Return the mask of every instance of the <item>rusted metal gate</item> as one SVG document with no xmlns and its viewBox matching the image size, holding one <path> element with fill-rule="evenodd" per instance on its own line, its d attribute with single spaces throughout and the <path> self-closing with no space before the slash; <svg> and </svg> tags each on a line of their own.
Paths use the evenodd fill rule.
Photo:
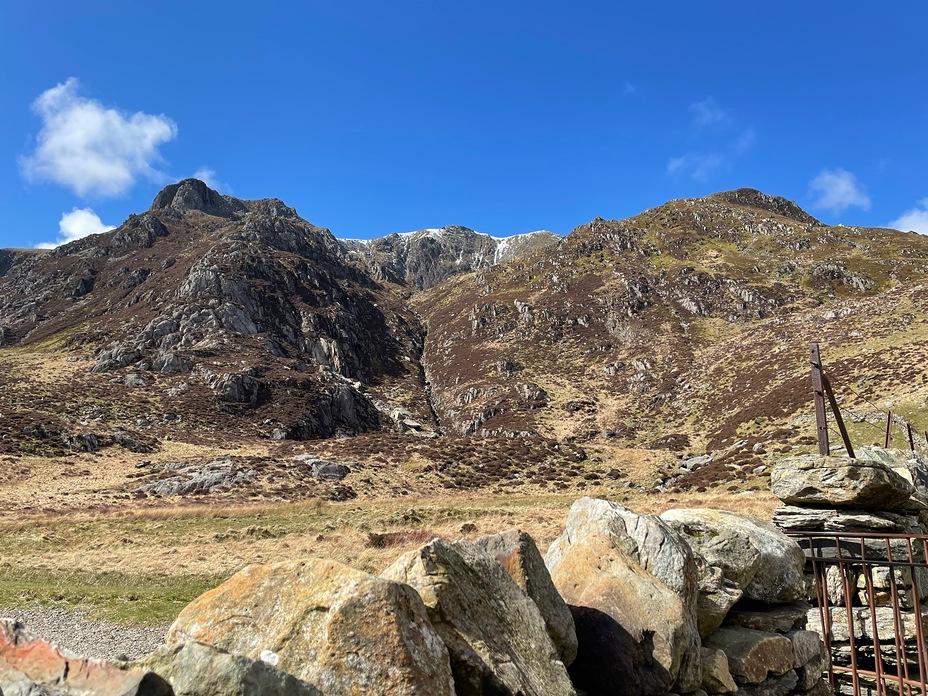
<svg viewBox="0 0 928 696">
<path fill-rule="evenodd" d="M 865 694 L 897 694 L 903 696 L 928 696 L 928 535 L 812 532 L 790 532 L 807 555 L 807 569 L 814 582 L 814 609 L 809 613 L 808 629 L 820 631 L 826 646 L 826 672 L 836 692 L 861 696 Z"/>
</svg>

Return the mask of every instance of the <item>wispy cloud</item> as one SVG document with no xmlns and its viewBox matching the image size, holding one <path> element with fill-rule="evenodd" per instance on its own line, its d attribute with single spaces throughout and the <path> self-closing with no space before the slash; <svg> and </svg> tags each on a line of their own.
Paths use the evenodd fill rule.
<svg viewBox="0 0 928 696">
<path fill-rule="evenodd" d="M 856 207 L 867 211 L 870 207 L 870 199 L 865 190 L 854 174 L 841 168 L 834 169 L 823 169 L 809 184 L 810 195 L 815 197 L 813 207 L 837 213 L 841 213 L 851 207 Z"/>
<path fill-rule="evenodd" d="M 906 211 L 900 216 L 894 220 L 888 223 L 888 227 L 904 231 L 914 231 L 920 234 L 924 234 L 928 235 L 928 197 L 918 202 L 914 208 Z"/>
<path fill-rule="evenodd" d="M 55 242 L 46 242 L 38 244 L 35 248 L 52 249 L 63 244 L 94 234 L 105 232 L 116 228 L 114 226 L 106 225 L 91 208 L 75 208 L 69 213 L 63 213 L 59 223 L 59 239 Z"/>
<path fill-rule="evenodd" d="M 693 121 L 697 127 L 706 127 L 712 125 L 725 123 L 729 118 L 727 112 L 720 107 L 712 97 L 707 97 L 706 99 L 696 102 L 690 103 L 690 109 L 693 113 Z"/>
<path fill-rule="evenodd" d="M 703 183 L 709 181 L 716 173 L 731 169 L 737 160 L 744 155 L 753 147 L 756 140 L 756 133 L 754 129 L 741 127 L 726 109 L 722 108 L 711 96 L 700 101 L 692 102 L 689 106 L 692 136 L 701 146 L 670 159 L 666 168 L 667 175 L 687 175 L 694 180 Z"/>
<path fill-rule="evenodd" d="M 193 177 L 202 181 L 209 187 L 221 193 L 229 195 L 233 193 L 231 186 L 225 182 L 218 179 L 216 171 L 210 168 L 205 167 L 201 167 L 194 172 Z"/>
<path fill-rule="evenodd" d="M 128 190 L 139 177 L 162 179 L 163 175 L 154 167 L 162 160 L 157 149 L 177 135 L 175 122 L 163 115 L 151 115 L 140 112 L 130 113 L 105 106 L 98 101 L 80 95 L 79 81 L 73 77 L 41 94 L 32 104 L 32 110 L 43 120 L 34 152 L 19 159 L 21 173 L 28 181 L 50 181 L 66 186 L 79 195 L 116 196 Z"/>
<path fill-rule="evenodd" d="M 712 174 L 725 164 L 724 157 L 717 153 L 709 152 L 707 153 L 690 153 L 671 159 L 667 166 L 667 173 L 672 174 L 678 172 L 689 172 L 692 179 L 701 182 L 708 181 Z"/>
<path fill-rule="evenodd" d="M 622 88 L 621 92 L 621 96 L 626 97 L 632 96 L 637 90 L 636 85 L 631 82 L 626 80 Z"/>
</svg>

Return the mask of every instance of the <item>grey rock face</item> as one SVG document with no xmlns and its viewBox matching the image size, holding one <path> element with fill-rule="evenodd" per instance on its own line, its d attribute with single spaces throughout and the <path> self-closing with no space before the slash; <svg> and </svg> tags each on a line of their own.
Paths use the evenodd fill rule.
<svg viewBox="0 0 928 696">
<path fill-rule="evenodd" d="M 317 458 L 311 455 L 297 455 L 293 460 L 306 464 L 309 468 L 310 474 L 314 477 L 321 480 L 338 481 L 343 480 L 351 473 L 351 469 L 346 465 Z"/>
<path fill-rule="evenodd" d="M 537 606 L 519 587 L 497 560 L 477 545 L 464 542 L 449 543 L 438 538 L 429 544 L 400 558 L 383 573 L 383 577 L 410 585 L 420 593 L 429 613 L 429 618 L 448 649 L 458 696 L 478 696 L 482 694 L 523 694 L 527 696 L 569 696 L 575 693 Z"/>
<path fill-rule="evenodd" d="M 211 189 L 202 181 L 195 179 L 186 179 L 175 184 L 169 185 L 157 194 L 150 208 L 150 212 L 162 212 L 167 211 L 177 214 L 195 211 L 220 217 L 230 217 L 236 212 L 241 212 L 247 209 L 242 202 L 227 196 L 223 196 Z"/>
<path fill-rule="evenodd" d="M 394 234 L 364 242 L 356 240 L 342 240 L 343 253 L 349 257 L 359 258 L 368 267 L 375 278 L 408 285 L 421 290 L 430 288 L 453 276 L 526 256 L 559 243 L 562 237 L 551 232 L 541 231 L 499 239 L 459 226 L 449 226 L 443 228 L 426 230 L 405 234 Z"/>
<path fill-rule="evenodd" d="M 720 568 L 724 576 L 742 590 L 746 598 L 769 602 L 789 602 L 807 598 L 807 589 L 804 573 L 805 557 L 799 545 L 768 522 L 724 511 L 705 509 L 677 509 L 664 512 L 660 518 L 686 538 L 695 551 L 704 557 L 709 564 Z"/>
<path fill-rule="evenodd" d="M 852 459 L 817 455 L 804 455 L 778 461 L 772 470 L 770 482 L 772 492 L 787 504 L 893 510 L 904 507 L 915 490 L 911 483 L 883 463 L 871 460 Z"/>
<path fill-rule="evenodd" d="M 563 664 L 570 666 L 577 654 L 577 639 L 572 614 L 555 587 L 541 555 L 531 536 L 521 530 L 510 530 L 502 533 L 480 538 L 475 543 L 498 561 L 517 584 L 537 606 L 547 627 L 549 635 L 557 648 Z"/>
<path fill-rule="evenodd" d="M 325 696 L 325 692 L 277 668 L 267 662 L 229 653 L 204 643 L 189 642 L 171 646 L 162 646 L 148 657 L 135 663 L 156 673 L 170 683 L 176 696 L 288 696 Z"/>
</svg>

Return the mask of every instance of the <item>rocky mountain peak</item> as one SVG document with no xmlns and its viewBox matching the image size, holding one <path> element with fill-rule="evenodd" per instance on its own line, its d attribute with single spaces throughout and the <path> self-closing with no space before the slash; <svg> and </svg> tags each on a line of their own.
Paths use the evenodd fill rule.
<svg viewBox="0 0 928 696">
<path fill-rule="evenodd" d="M 179 215 L 192 211 L 196 211 L 215 216 L 230 218 L 237 212 L 247 210 L 247 206 L 240 200 L 220 194 L 206 185 L 202 180 L 190 178 L 168 186 L 161 190 L 154 199 L 149 211 L 156 213 L 165 213 Z"/>
<path fill-rule="evenodd" d="M 730 191 L 718 193 L 708 196 L 708 199 L 721 201 L 731 204 L 758 209 L 785 217 L 803 223 L 822 225 L 822 223 L 799 207 L 796 203 L 783 197 L 766 194 L 755 189 L 747 188 L 740 188 Z"/>
</svg>

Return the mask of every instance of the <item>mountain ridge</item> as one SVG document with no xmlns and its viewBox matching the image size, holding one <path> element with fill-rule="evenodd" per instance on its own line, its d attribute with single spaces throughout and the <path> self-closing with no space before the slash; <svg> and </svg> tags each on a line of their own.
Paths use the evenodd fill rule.
<svg viewBox="0 0 928 696">
<path fill-rule="evenodd" d="M 624 220 L 593 219 L 562 238 L 551 237 L 498 264 L 493 238 L 462 227 L 387 236 L 353 249 L 275 198 L 244 202 L 187 179 L 159 192 L 150 209 L 113 230 L 42 253 L 0 254 L 0 387 L 10 396 L 0 437 L 2 451 L 59 454 L 81 443 L 90 429 L 98 442 L 122 442 L 126 431 L 138 442 L 213 441 L 218 437 L 277 442 L 311 441 L 341 457 L 382 456 L 399 467 L 415 452 L 432 452 L 418 479 L 439 486 L 510 485 L 519 469 L 511 461 L 490 473 L 471 458 L 445 460 L 447 450 L 505 451 L 511 441 L 531 443 L 518 451 L 542 488 L 546 462 L 585 456 L 607 463 L 619 447 L 655 448 L 690 454 L 728 450 L 742 440 L 754 447 L 732 468 L 722 465 L 688 485 L 749 473 L 763 464 L 766 448 L 805 447 L 805 341 L 822 340 L 836 356 L 835 376 L 870 375 L 857 389 L 870 400 L 897 395 L 906 379 L 919 387 L 906 403 L 920 403 L 924 350 L 928 240 L 896 231 L 824 225 L 788 200 L 746 189 L 669 202 Z M 894 373 L 883 364 L 902 359 L 906 364 Z"/>
</svg>

